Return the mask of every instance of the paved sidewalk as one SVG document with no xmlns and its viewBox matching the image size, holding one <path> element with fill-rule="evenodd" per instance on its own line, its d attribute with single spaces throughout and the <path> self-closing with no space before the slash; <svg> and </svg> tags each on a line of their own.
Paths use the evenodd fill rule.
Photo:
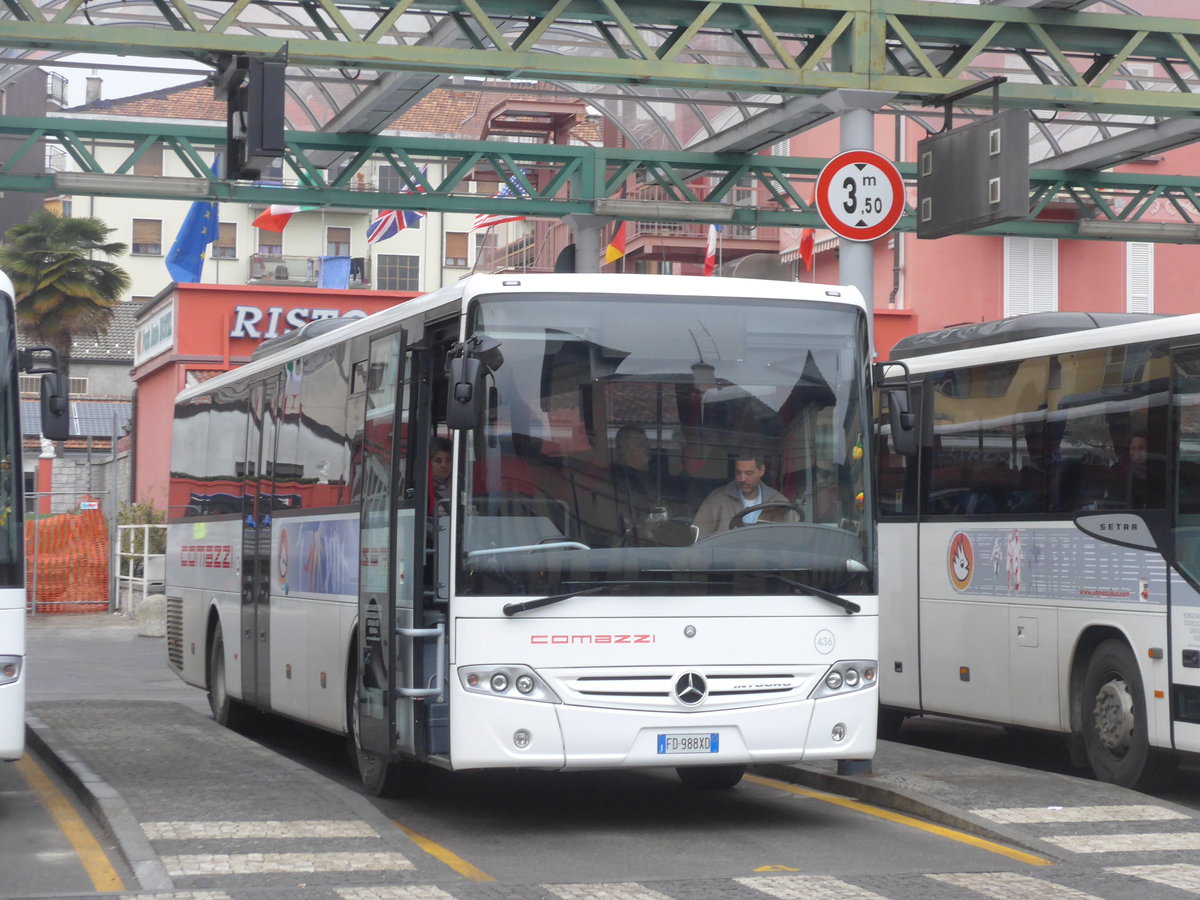
<svg viewBox="0 0 1200 900">
<path fill-rule="evenodd" d="M 363 796 L 212 722 L 201 691 L 184 685 L 166 668 L 162 639 L 139 637 L 134 626 L 117 617 L 91 617 L 30 622 L 30 746 L 48 757 L 116 837 L 143 890 L 221 889 L 226 875 L 237 874 L 240 883 L 278 889 L 298 876 L 284 873 L 292 863 L 307 885 L 322 885 L 350 864 L 359 873 L 377 873 L 380 884 L 427 883 L 452 876 L 443 864 L 423 854 Z M 1200 867 L 1191 864 L 1200 848 L 1200 814 L 1138 793 L 1076 777 L 969 758 L 883 741 L 870 776 L 839 776 L 834 764 L 760 767 L 757 772 L 905 813 L 1076 867 L 1128 865 L 1174 879 L 1173 886 L 1200 892 Z M 257 875 L 254 868 L 282 834 L 288 832 L 290 852 Z M 203 822 L 207 832 L 188 831 Z"/>
</svg>

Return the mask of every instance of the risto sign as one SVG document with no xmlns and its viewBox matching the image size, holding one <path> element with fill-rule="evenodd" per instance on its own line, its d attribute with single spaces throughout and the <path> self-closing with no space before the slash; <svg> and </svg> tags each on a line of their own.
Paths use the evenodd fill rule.
<svg viewBox="0 0 1200 900">
<path fill-rule="evenodd" d="M 233 338 L 269 339 L 298 328 L 311 321 L 341 317 L 366 317 L 366 312 L 358 309 L 343 311 L 332 308 L 311 308 L 299 307 L 288 309 L 281 307 L 270 307 L 264 308 L 248 305 L 234 306 L 234 320 L 229 336 Z"/>
</svg>

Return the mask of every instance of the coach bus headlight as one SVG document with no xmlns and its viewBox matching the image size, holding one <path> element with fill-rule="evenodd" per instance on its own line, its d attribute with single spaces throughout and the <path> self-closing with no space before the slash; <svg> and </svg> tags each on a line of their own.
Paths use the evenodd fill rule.
<svg viewBox="0 0 1200 900">
<path fill-rule="evenodd" d="M 529 667 L 522 665 L 464 666 L 458 671 L 460 682 L 466 691 L 493 696 L 500 696 L 554 703 L 561 703 L 560 697 Z"/>
<path fill-rule="evenodd" d="M 871 687 L 876 682 L 877 663 L 873 660 L 843 660 L 832 665 L 822 680 L 810 695 L 812 699 L 841 695 Z"/>
<path fill-rule="evenodd" d="M 19 678 L 21 670 L 21 657 L 17 656 L 0 656 L 0 684 L 4 684 L 15 682 Z"/>
</svg>

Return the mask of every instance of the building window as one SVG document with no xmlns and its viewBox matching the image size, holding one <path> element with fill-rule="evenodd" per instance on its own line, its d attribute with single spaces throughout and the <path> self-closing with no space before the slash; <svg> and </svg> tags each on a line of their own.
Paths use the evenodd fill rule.
<svg viewBox="0 0 1200 900">
<path fill-rule="evenodd" d="M 1005 248 L 1004 317 L 1036 312 L 1058 311 L 1058 287 L 1057 244 L 1056 240 L 1018 237 L 1005 237 Z"/>
<path fill-rule="evenodd" d="M 1153 313 L 1154 307 L 1154 244 L 1147 242 L 1130 242 L 1126 245 L 1126 311 L 1134 313 Z"/>
<path fill-rule="evenodd" d="M 350 256 L 351 231 L 350 227 L 327 227 L 326 256 Z"/>
<path fill-rule="evenodd" d="M 142 219 L 133 219 L 131 255 L 162 255 L 162 224 L 160 220 Z"/>
<path fill-rule="evenodd" d="M 444 259 L 444 265 L 448 267 L 465 267 L 469 266 L 468 257 L 468 241 L 469 237 L 467 233 L 447 232 L 445 236 Z"/>
<path fill-rule="evenodd" d="M 280 184 L 284 182 L 284 176 L 283 162 L 282 158 L 277 158 L 271 160 L 267 167 L 262 172 L 259 181 L 267 183 Z"/>
<path fill-rule="evenodd" d="M 213 244 L 211 256 L 218 259 L 232 259 L 237 257 L 237 223 L 220 223 L 218 238 Z"/>
<path fill-rule="evenodd" d="M 163 147 L 159 144 L 149 146 L 133 165 L 133 174 L 141 176 L 153 176 L 157 177 L 163 175 Z"/>
<path fill-rule="evenodd" d="M 277 257 L 282 255 L 282 237 L 281 233 L 256 229 L 257 233 L 257 251 L 259 255 Z"/>
<path fill-rule="evenodd" d="M 377 172 L 377 176 L 378 188 L 380 192 L 389 193 L 399 193 L 406 189 L 406 184 L 399 171 L 390 165 L 380 166 Z"/>
<path fill-rule="evenodd" d="M 419 291 L 419 257 L 415 255 L 386 255 L 382 254 L 377 257 L 376 266 L 376 285 L 379 290 L 412 291 Z"/>
<path fill-rule="evenodd" d="M 40 394 L 41 388 L 41 375 L 19 375 L 19 389 L 21 393 L 30 394 Z M 86 395 L 88 391 L 88 378 L 71 376 L 68 380 L 69 395 Z"/>
</svg>

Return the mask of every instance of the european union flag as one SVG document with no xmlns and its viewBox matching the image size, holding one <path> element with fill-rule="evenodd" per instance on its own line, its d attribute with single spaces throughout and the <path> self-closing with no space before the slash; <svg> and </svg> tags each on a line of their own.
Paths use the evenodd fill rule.
<svg viewBox="0 0 1200 900">
<path fill-rule="evenodd" d="M 195 201 L 187 214 L 174 242 L 165 259 L 166 265 L 173 280 L 178 283 L 196 283 L 200 281 L 207 245 L 219 237 L 218 204 L 214 201 Z M 211 166 L 215 177 L 218 170 L 219 158 Z"/>
</svg>

